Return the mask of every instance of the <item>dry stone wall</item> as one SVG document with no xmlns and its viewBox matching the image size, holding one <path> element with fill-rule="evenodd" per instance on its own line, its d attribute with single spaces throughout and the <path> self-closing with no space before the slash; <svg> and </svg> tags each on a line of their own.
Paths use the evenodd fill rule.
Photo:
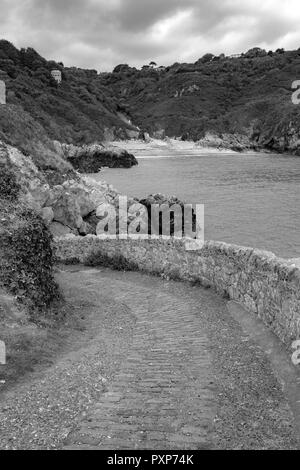
<svg viewBox="0 0 300 470">
<path fill-rule="evenodd" d="M 289 348 L 294 340 L 300 338 L 300 269 L 294 264 L 279 258 L 271 253 L 249 248 L 209 241 L 196 251 L 186 250 L 186 240 L 102 240 L 96 236 L 76 237 L 71 235 L 63 238 L 56 238 L 55 242 L 58 261 L 69 261 L 76 259 L 83 264 L 88 258 L 103 254 L 112 259 L 122 256 L 128 261 L 137 265 L 140 270 L 155 274 L 161 274 L 174 279 L 198 282 L 203 285 L 212 287 L 221 294 L 242 304 L 247 309 L 259 316 Z"/>
</svg>

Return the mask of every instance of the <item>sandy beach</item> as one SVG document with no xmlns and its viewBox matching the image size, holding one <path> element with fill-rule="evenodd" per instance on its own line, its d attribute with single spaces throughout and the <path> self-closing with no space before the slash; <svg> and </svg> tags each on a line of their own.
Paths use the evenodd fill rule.
<svg viewBox="0 0 300 470">
<path fill-rule="evenodd" d="M 182 141 L 169 138 L 164 139 L 166 140 L 151 139 L 147 142 L 142 140 L 130 140 L 109 142 L 109 146 L 113 146 L 124 149 L 130 153 L 132 153 L 138 158 L 160 157 L 161 158 L 173 157 L 177 155 L 194 156 L 201 154 L 222 154 L 226 153 L 231 154 L 238 153 L 232 150 L 222 149 L 207 147 L 203 147 L 196 142 L 188 141 Z"/>
</svg>

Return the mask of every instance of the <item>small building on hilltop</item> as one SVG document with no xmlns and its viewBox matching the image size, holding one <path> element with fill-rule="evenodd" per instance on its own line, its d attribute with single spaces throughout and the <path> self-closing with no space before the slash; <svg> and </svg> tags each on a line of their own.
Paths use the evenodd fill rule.
<svg viewBox="0 0 300 470">
<path fill-rule="evenodd" d="M 62 80 L 62 75 L 61 71 L 57 69 L 53 69 L 51 72 L 51 75 L 54 80 L 59 84 L 61 84 Z"/>
<path fill-rule="evenodd" d="M 2 80 L 0 80 L 0 105 L 3 104 L 5 105 L 6 103 L 6 86 L 4 81 Z"/>
<path fill-rule="evenodd" d="M 241 58 L 242 56 L 242 54 L 233 54 L 229 56 L 230 59 Z"/>
</svg>

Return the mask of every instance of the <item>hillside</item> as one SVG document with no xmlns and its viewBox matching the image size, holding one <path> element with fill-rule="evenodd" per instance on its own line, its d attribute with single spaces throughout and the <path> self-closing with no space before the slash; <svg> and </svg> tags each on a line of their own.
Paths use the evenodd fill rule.
<svg viewBox="0 0 300 470">
<path fill-rule="evenodd" d="M 203 138 L 207 133 L 215 135 L 232 134 L 247 136 L 249 147 L 261 147 L 277 151 L 287 151 L 300 153 L 299 143 L 300 129 L 300 108 L 292 103 L 292 82 L 300 78 L 300 50 L 285 52 L 281 50 L 269 53 L 257 48 L 237 57 L 215 57 L 208 54 L 194 64 L 178 64 L 160 69 L 144 68 L 140 71 L 125 65 L 116 67 L 113 73 L 103 76 L 101 82 L 104 87 L 110 89 L 112 95 L 118 99 L 119 106 L 130 115 L 134 123 L 151 134 L 174 136 L 196 140 Z"/>
<path fill-rule="evenodd" d="M 0 138 L 40 158 L 51 160 L 57 150 L 53 144 L 54 140 L 64 143 L 80 146 L 106 140 L 120 140 L 139 137 L 139 128 L 157 138 L 166 136 L 180 138 L 184 140 L 200 140 L 204 146 L 222 146 L 239 150 L 250 148 L 300 154 L 300 108 L 292 103 L 292 82 L 300 78 L 300 50 L 268 52 L 255 48 L 238 57 L 215 56 L 207 54 L 193 64 L 177 64 L 167 67 L 144 67 L 138 70 L 125 64 L 117 66 L 112 73 L 99 73 L 95 70 L 85 70 L 77 68 L 67 68 L 61 63 L 46 60 L 31 48 L 19 50 L 3 39 L 0 43 L 0 78 L 5 80 L 7 87 L 7 106 L 0 108 Z M 61 70 L 62 82 L 59 86 L 50 74 L 53 69 Z M 42 153 L 36 143 L 42 141 Z"/>
<path fill-rule="evenodd" d="M 32 48 L 23 49 L 19 50 L 6 40 L 0 40 L 0 79 L 5 80 L 7 91 L 7 103 L 15 107 L 21 107 L 42 128 L 50 139 L 79 145 L 104 140 L 106 132 L 121 138 L 127 138 L 126 130 L 134 129 L 118 115 L 118 102 L 105 87 L 101 84 L 100 77 L 95 70 L 85 70 L 74 68 L 64 68 L 63 64 L 45 60 Z M 50 74 L 53 69 L 61 70 L 63 80 L 59 86 Z M 0 121 L 0 132 L 9 133 L 9 129 L 3 129 L 4 124 Z"/>
</svg>

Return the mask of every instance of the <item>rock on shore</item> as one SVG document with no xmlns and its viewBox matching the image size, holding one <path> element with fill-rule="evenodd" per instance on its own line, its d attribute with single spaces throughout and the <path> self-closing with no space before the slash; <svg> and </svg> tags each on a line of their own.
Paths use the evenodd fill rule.
<svg viewBox="0 0 300 470">
<path fill-rule="evenodd" d="M 206 133 L 206 135 L 196 143 L 199 147 L 220 149 L 231 150 L 236 152 L 240 152 L 252 150 L 259 150 L 260 146 L 246 135 L 240 134 L 232 134 L 224 133 L 222 134 Z"/>
<path fill-rule="evenodd" d="M 0 141 L 0 161 L 6 162 L 12 169 L 16 177 L 17 182 L 21 188 L 21 192 L 20 199 L 28 206 L 35 210 L 42 218 L 54 236 L 60 236 L 70 234 L 84 236 L 90 234 L 96 234 L 96 228 L 100 218 L 96 215 L 103 212 L 102 208 L 112 204 L 117 210 L 119 203 L 119 198 L 120 194 L 110 185 L 104 182 L 98 182 L 87 176 L 80 176 L 76 171 L 71 179 L 67 179 L 61 184 L 50 185 L 44 176 L 37 168 L 30 157 L 25 155 L 19 150 Z M 132 198 L 128 198 L 128 205 L 132 205 L 136 201 Z"/>
<path fill-rule="evenodd" d="M 138 163 L 134 155 L 123 149 L 113 146 L 106 147 L 100 144 L 97 144 L 80 147 L 75 147 L 77 146 L 63 144 L 62 147 L 65 157 L 72 165 L 75 169 L 82 173 L 97 173 L 102 167 L 117 168 L 130 168 Z"/>
</svg>

